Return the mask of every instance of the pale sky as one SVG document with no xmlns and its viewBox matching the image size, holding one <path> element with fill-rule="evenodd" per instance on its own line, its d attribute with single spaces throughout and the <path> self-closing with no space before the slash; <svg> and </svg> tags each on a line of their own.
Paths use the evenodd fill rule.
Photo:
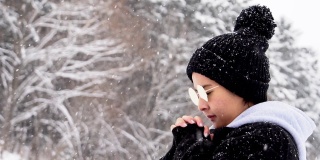
<svg viewBox="0 0 320 160">
<path fill-rule="evenodd" d="M 252 4 L 259 4 L 267 6 L 271 11 L 276 21 L 281 17 L 285 17 L 287 21 L 292 23 L 293 28 L 300 31 L 301 33 L 300 37 L 296 37 L 297 45 L 301 45 L 312 48 L 318 53 L 320 53 L 320 18 L 319 20 L 320 12 L 320 0 L 252 0 Z"/>
</svg>

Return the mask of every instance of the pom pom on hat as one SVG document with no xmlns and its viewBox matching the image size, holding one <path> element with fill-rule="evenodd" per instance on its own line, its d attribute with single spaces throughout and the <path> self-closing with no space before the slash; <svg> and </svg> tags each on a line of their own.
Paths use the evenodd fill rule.
<svg viewBox="0 0 320 160">
<path fill-rule="evenodd" d="M 196 50 L 190 60 L 186 70 L 188 77 L 192 82 L 192 73 L 195 72 L 205 76 L 215 81 L 230 91 L 250 102 L 257 103 L 263 102 L 267 100 L 267 94 L 270 78 L 268 57 L 266 57 L 265 53 L 268 48 L 268 40 L 273 36 L 276 25 L 273 20 L 272 14 L 267 7 L 256 5 L 243 10 L 238 17 L 235 25 L 234 32 L 217 36 L 207 41 L 203 46 Z"/>
<path fill-rule="evenodd" d="M 274 34 L 274 29 L 276 26 L 271 12 L 267 7 L 263 6 L 256 5 L 242 11 L 238 17 L 237 18 L 236 23 L 234 29 L 234 31 L 238 31 L 240 29 L 245 28 L 249 28 L 254 30 L 259 33 L 262 37 L 263 36 L 269 40 L 270 39 L 271 39 Z"/>
</svg>

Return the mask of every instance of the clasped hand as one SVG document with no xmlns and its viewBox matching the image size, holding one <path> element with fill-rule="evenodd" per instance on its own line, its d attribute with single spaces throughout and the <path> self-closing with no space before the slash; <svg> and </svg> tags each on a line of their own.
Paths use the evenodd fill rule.
<svg viewBox="0 0 320 160">
<path fill-rule="evenodd" d="M 185 115 L 181 117 L 176 120 L 175 124 L 171 125 L 171 131 L 176 127 L 178 127 L 179 126 L 184 128 L 185 127 L 189 124 L 195 124 L 195 123 L 200 127 L 204 127 L 204 137 L 207 137 L 209 134 L 210 136 L 211 141 L 213 139 L 213 135 L 214 134 L 210 133 L 209 128 L 208 126 L 204 125 L 202 119 L 198 116 L 193 117 L 191 116 L 187 116 Z"/>
</svg>

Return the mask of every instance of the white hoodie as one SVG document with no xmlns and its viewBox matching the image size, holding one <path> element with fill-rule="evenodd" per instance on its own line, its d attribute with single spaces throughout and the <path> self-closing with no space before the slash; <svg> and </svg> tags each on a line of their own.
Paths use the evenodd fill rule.
<svg viewBox="0 0 320 160">
<path fill-rule="evenodd" d="M 315 124 L 305 113 L 298 109 L 287 104 L 281 102 L 275 101 L 269 101 L 252 106 L 246 110 L 230 123 L 227 127 L 235 128 L 245 124 L 257 122 L 270 122 L 278 125 L 282 127 L 288 131 L 293 137 L 297 145 L 299 154 L 299 160 L 306 160 L 306 148 L 305 143 L 307 139 L 312 133 L 315 128 Z"/>
</svg>

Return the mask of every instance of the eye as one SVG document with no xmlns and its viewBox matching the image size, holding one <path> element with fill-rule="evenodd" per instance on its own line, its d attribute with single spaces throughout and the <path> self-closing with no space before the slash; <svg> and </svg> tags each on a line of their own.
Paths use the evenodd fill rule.
<svg viewBox="0 0 320 160">
<path fill-rule="evenodd" d="M 205 94 L 209 95 L 214 91 L 210 91 Z"/>
</svg>

